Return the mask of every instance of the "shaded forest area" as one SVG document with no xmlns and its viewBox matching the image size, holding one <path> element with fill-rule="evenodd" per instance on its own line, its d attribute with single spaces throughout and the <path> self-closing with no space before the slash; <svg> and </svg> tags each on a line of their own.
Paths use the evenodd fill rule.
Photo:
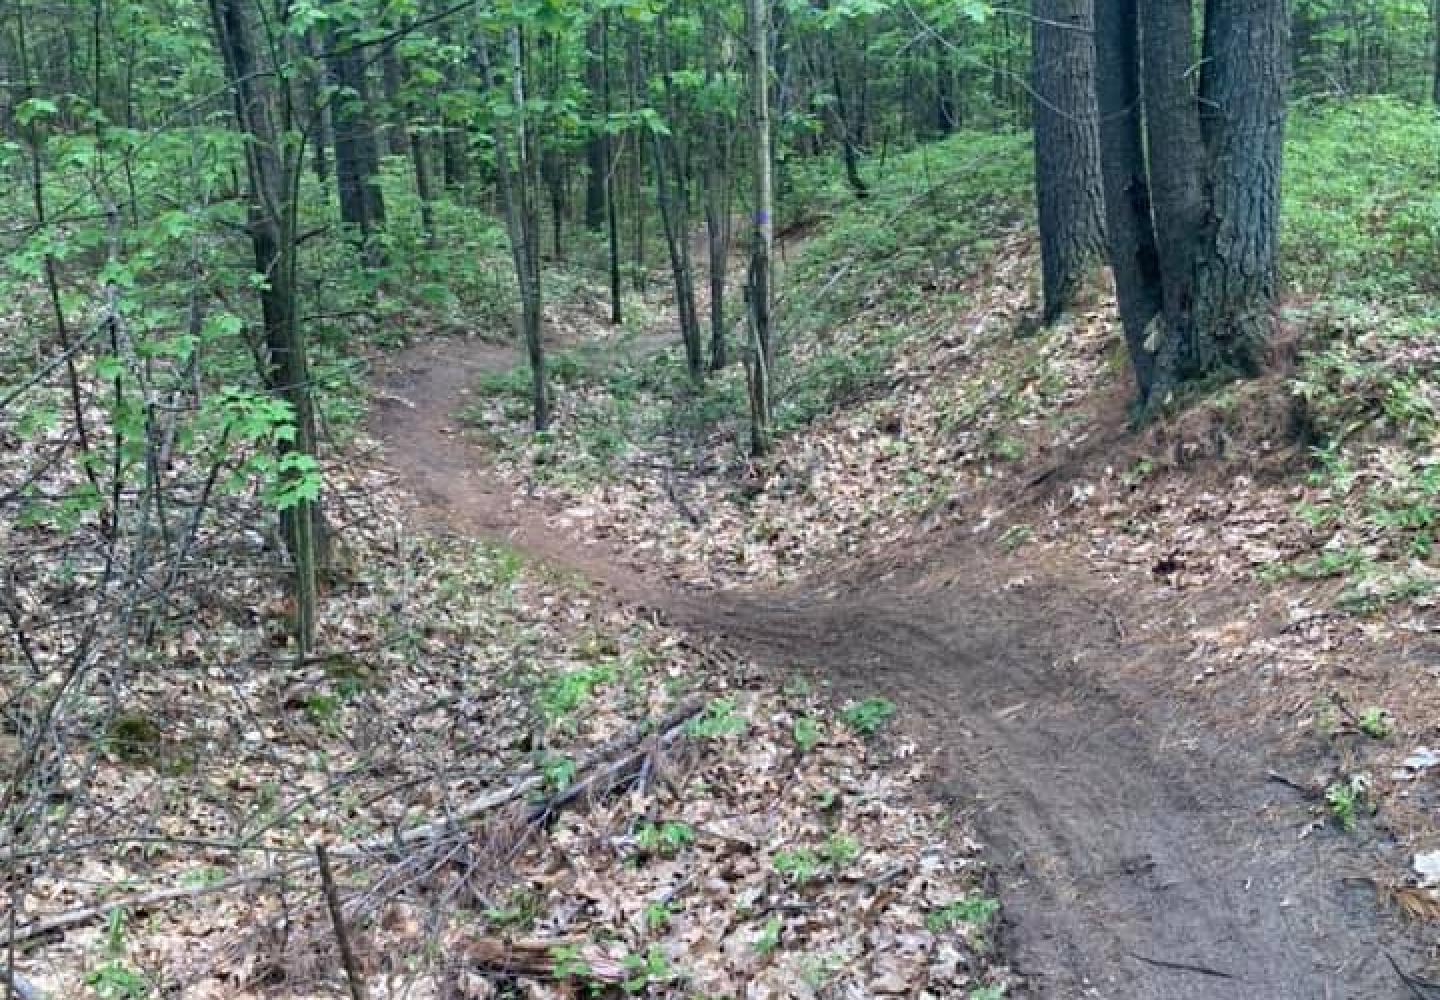
<svg viewBox="0 0 1440 1000">
<path fill-rule="evenodd" d="M 437 996 L 1046 996 L 1043 971 L 1016 969 L 1002 939 L 1004 893 L 974 801 L 951 809 L 927 794 L 954 749 L 904 687 L 826 675 L 830 636 L 814 636 L 814 661 L 774 637 L 824 600 L 897 576 L 1025 594 L 1063 578 L 1097 608 L 1114 642 L 1159 642 L 1133 668 L 1209 733 L 1248 730 L 1303 760 L 1270 781 L 1299 793 L 1304 837 L 1387 846 L 1370 871 L 1384 912 L 1413 930 L 1440 920 L 1440 686 L 1435 655 L 1440 339 L 1440 7 L 1431 0 L 1036 0 L 1020 9 L 974 0 L 507 0 L 498 3 L 358 0 L 22 0 L 0 7 L 0 325 L 0 756 L 4 918 L 0 983 L 15 997 Z M 1424 948 L 1391 959 L 1401 987 L 1423 989 Z M 1034 628 L 1056 636 L 1067 626 L 1037 610 Z M 775 623 L 743 602 L 775 597 Z"/>
</svg>

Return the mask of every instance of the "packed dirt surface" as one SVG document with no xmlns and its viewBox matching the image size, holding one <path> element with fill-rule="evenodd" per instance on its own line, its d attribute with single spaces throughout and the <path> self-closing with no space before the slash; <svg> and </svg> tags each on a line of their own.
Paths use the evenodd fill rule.
<svg viewBox="0 0 1440 1000">
<path fill-rule="evenodd" d="M 1165 628 L 1134 627 L 1149 616 L 1182 616 L 1104 589 L 1081 571 L 998 559 L 957 542 L 919 557 L 891 554 L 888 567 L 832 568 L 820 583 L 783 592 L 688 592 L 646 576 L 643 568 L 599 541 L 561 536 L 542 510 L 486 478 L 483 453 L 466 442 L 455 415 L 480 373 L 512 367 L 516 352 L 480 341 L 455 339 L 424 343 L 392 359 L 373 424 L 391 463 L 435 523 L 515 547 L 776 668 L 800 668 L 829 677 L 841 692 L 890 697 L 921 741 L 944 750 L 943 794 L 973 816 L 994 852 L 1013 963 L 1034 997 L 1283 1000 L 1399 999 L 1426 995 L 1396 972 L 1421 965 L 1420 946 L 1381 908 L 1372 875 L 1381 846 L 1317 829 L 1307 796 L 1271 774 L 1306 777 L 1312 760 L 1276 757 L 1277 733 L 1210 729 L 1166 692 L 1166 671 L 1186 670 Z"/>
</svg>

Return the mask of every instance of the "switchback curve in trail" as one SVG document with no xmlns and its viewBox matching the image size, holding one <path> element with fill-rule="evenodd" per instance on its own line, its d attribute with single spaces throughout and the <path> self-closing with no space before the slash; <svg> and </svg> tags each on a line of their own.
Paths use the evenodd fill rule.
<svg viewBox="0 0 1440 1000">
<path fill-rule="evenodd" d="M 1265 779 L 1271 766 L 1264 732 L 1215 733 L 1194 725 L 1158 690 L 1108 667 L 1131 658 L 1166 655 L 1123 638 L 1103 609 L 1104 593 L 1083 594 L 1083 582 L 1049 580 L 1041 568 L 1019 588 L 962 551 L 928 565 L 907 567 L 860 594 L 833 587 L 775 593 L 690 593 L 653 579 L 593 539 L 567 538 L 484 473 L 482 455 L 461 435 L 456 411 L 481 374 L 509 369 L 519 358 L 513 350 L 476 340 L 445 339 L 419 345 L 394 358 L 373 424 L 392 466 L 436 524 L 518 548 L 611 590 L 618 599 L 653 609 L 680 626 L 718 638 L 765 663 L 818 669 L 843 691 L 890 696 L 926 745 L 941 749 L 941 793 L 970 810 L 994 853 L 1014 963 L 1033 997 L 1198 1000 L 1413 1000 L 1415 993 L 1395 974 L 1386 951 L 1408 958 L 1403 932 L 1379 912 L 1362 848 L 1301 835 L 1307 812 L 1295 791 Z"/>
</svg>

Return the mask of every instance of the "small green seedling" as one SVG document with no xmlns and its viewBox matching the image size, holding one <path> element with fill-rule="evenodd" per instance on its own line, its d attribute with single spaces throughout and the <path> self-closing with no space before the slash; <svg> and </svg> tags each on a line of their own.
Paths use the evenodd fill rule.
<svg viewBox="0 0 1440 1000">
<path fill-rule="evenodd" d="M 793 737 L 797 747 L 802 754 L 807 754 L 814 750 L 823 737 L 823 725 L 817 720 L 809 716 L 803 716 L 796 719 L 793 726 Z"/>
<path fill-rule="evenodd" d="M 934 934 L 944 934 L 960 925 L 970 928 L 984 928 L 999 910 L 999 901 L 980 895 L 973 895 L 964 899 L 958 900 L 930 912 L 925 921 L 927 929 Z"/>
<path fill-rule="evenodd" d="M 1027 524 L 1019 524 L 1009 527 L 1000 537 L 999 542 L 1002 548 L 1008 553 L 1013 553 L 1033 539 L 1034 535 L 1034 528 Z"/>
<path fill-rule="evenodd" d="M 622 962 L 626 976 L 622 984 L 625 993 L 634 994 L 643 992 L 649 984 L 667 982 L 675 978 L 667 956 L 658 944 L 651 944 L 643 955 L 633 953 L 626 956 Z"/>
<path fill-rule="evenodd" d="M 1368 805 L 1369 779 L 1364 775 L 1355 775 L 1347 781 L 1333 783 L 1326 789 L 1325 798 L 1327 807 L 1331 815 L 1344 831 L 1350 832 L 1354 830 L 1361 809 Z"/>
<path fill-rule="evenodd" d="M 570 786 L 577 772 L 577 765 L 575 761 L 568 757 L 557 755 L 548 755 L 541 761 L 540 768 L 545 787 L 552 793 L 562 792 Z"/>
<path fill-rule="evenodd" d="M 817 877 L 822 868 L 822 861 L 815 851 L 807 848 L 799 848 L 794 850 L 780 851 L 775 854 L 772 860 L 772 864 L 776 872 L 798 885 L 804 885 Z"/>
<path fill-rule="evenodd" d="M 822 849 L 822 854 L 825 860 L 837 871 L 851 864 L 859 858 L 861 851 L 861 846 L 856 839 L 847 835 L 837 833 L 830 837 Z"/>
<path fill-rule="evenodd" d="M 874 736 L 896 713 L 896 705 L 885 698 L 868 698 L 863 701 L 851 705 L 843 711 L 842 718 L 846 725 L 862 736 Z"/>
<path fill-rule="evenodd" d="M 653 932 L 667 928 L 675 912 L 673 904 L 668 901 L 663 902 L 652 902 L 647 905 L 644 911 L 644 921 L 647 929 Z"/>
<path fill-rule="evenodd" d="M 685 848 L 693 844 L 695 840 L 694 831 L 688 824 L 668 821 L 657 825 L 649 822 L 637 830 L 636 843 L 643 854 L 652 856 L 673 857 Z"/>
<path fill-rule="evenodd" d="M 734 699 L 725 698 L 712 701 L 707 707 L 704 713 L 691 720 L 686 727 L 686 733 L 695 738 L 715 740 L 744 733 L 748 727 L 746 719 L 739 713 Z"/>
<path fill-rule="evenodd" d="M 538 699 L 541 711 L 552 723 L 560 721 L 572 713 L 587 701 L 598 688 L 613 681 L 615 677 L 615 670 L 609 663 L 566 672 L 548 680 L 539 692 Z"/>
<path fill-rule="evenodd" d="M 118 960 L 111 960 L 97 967 L 86 976 L 85 982 L 100 1000 L 146 1000 L 150 995 L 150 988 L 144 977 Z"/>
<path fill-rule="evenodd" d="M 780 916 L 772 916 L 765 924 L 753 945 L 755 951 L 761 955 L 768 955 L 778 947 L 783 925 Z"/>
<path fill-rule="evenodd" d="M 591 968 L 586 960 L 581 955 L 579 947 L 574 945 L 552 947 L 550 954 L 552 962 L 552 972 L 555 979 L 562 980 L 574 978 L 583 978 L 589 976 Z"/>
<path fill-rule="evenodd" d="M 1365 711 L 1358 722 L 1358 726 L 1362 733 L 1373 739 L 1380 740 L 1388 739 L 1393 731 L 1393 718 L 1386 709 L 1379 707 L 1371 707 Z"/>
</svg>

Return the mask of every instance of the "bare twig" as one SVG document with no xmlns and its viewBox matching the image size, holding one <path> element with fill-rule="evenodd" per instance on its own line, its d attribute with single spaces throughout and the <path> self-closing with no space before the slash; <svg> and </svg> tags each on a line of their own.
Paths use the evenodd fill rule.
<svg viewBox="0 0 1440 1000">
<path fill-rule="evenodd" d="M 1323 793 L 1317 788 L 1294 780 L 1271 769 L 1267 774 L 1267 781 L 1283 785 L 1298 792 L 1307 799 L 1319 799 Z"/>
<path fill-rule="evenodd" d="M 1417 1000 L 1437 1000 L 1440 996 L 1440 983 L 1420 978 L 1404 971 L 1391 953 L 1387 950 L 1384 954 L 1397 975 Z"/>
<path fill-rule="evenodd" d="M 1172 961 L 1150 957 L 1134 952 L 1127 952 L 1131 957 L 1137 960 L 1150 965 L 1171 970 L 1189 972 L 1216 978 L 1231 979 L 1237 978 L 1234 974 L 1206 966 L 1189 963 Z"/>
<path fill-rule="evenodd" d="M 331 869 L 327 852 L 324 844 L 316 844 L 316 857 L 325 898 L 346 974 L 352 1000 L 368 1000 L 368 992 L 360 973 L 345 924 L 343 912 Z"/>
<path fill-rule="evenodd" d="M 79 908 L 34 921 L 16 928 L 13 935 L 14 942 L 18 944 L 105 918 L 112 912 L 146 910 L 162 904 L 180 900 L 194 899 L 227 891 L 239 887 L 271 880 L 289 872 L 296 871 L 296 867 L 277 867 L 246 875 L 224 880 L 210 885 L 165 889 L 111 900 L 95 906 Z"/>
</svg>

